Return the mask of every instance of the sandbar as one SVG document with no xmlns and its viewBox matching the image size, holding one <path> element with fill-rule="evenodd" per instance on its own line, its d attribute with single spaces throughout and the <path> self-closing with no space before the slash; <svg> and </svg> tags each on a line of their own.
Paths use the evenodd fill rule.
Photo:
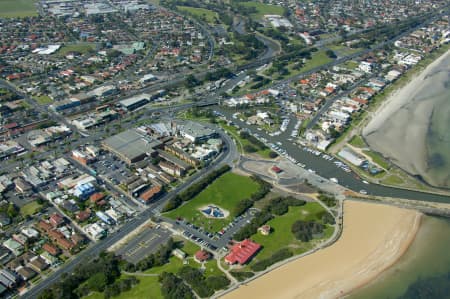
<svg viewBox="0 0 450 299">
<path fill-rule="evenodd" d="M 420 225 L 420 218 L 422 214 L 416 211 L 380 204 L 352 201 L 345 201 L 344 206 L 344 215 L 343 232 L 338 241 L 328 247 L 311 254 L 288 263 L 250 282 L 227 294 L 223 298 L 229 299 L 250 298 L 270 299 L 275 298 L 287 299 L 298 298 L 339 298 L 368 283 L 397 261 L 402 256 L 414 239 Z"/>
</svg>

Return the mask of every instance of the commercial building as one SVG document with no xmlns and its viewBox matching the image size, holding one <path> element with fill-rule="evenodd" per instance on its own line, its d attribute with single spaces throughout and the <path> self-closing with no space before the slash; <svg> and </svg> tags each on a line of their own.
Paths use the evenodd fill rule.
<svg viewBox="0 0 450 299">
<path fill-rule="evenodd" d="M 148 94 L 142 93 L 144 94 L 137 95 L 126 99 L 119 102 L 122 108 L 127 110 L 128 111 L 132 111 L 140 107 L 141 107 L 150 102 L 150 95 Z"/>
<path fill-rule="evenodd" d="M 153 139 L 148 136 L 141 133 L 134 129 L 128 130 L 108 138 L 104 140 L 102 144 L 105 149 L 113 153 L 128 164 L 131 164 L 141 160 L 147 156 L 152 156 L 156 154 L 155 148 L 158 148 L 161 144 L 161 142 Z"/>
<path fill-rule="evenodd" d="M 67 109 L 76 107 L 81 105 L 81 101 L 75 98 L 71 98 L 60 101 L 59 101 L 49 106 L 51 109 L 57 112 L 59 112 Z"/>
<path fill-rule="evenodd" d="M 225 261 L 229 264 L 234 264 L 238 263 L 242 265 L 246 263 L 260 250 L 261 247 L 262 246 L 248 239 L 246 239 L 241 242 L 239 242 L 235 244 L 231 247 L 230 252 L 225 258 Z"/>
<path fill-rule="evenodd" d="M 187 122 L 179 126 L 179 131 L 181 136 L 190 140 L 193 142 L 198 142 L 206 140 L 211 138 L 215 138 L 218 135 L 217 132 L 201 124 L 193 122 Z"/>
<path fill-rule="evenodd" d="M 360 156 L 352 150 L 347 147 L 344 147 L 338 154 L 338 155 L 346 160 L 356 166 L 361 166 L 366 160 Z"/>
</svg>

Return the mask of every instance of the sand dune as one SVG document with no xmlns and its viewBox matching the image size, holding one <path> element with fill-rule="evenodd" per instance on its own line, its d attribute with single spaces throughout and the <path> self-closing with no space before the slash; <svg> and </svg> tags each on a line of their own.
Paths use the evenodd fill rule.
<svg viewBox="0 0 450 299">
<path fill-rule="evenodd" d="M 397 260 L 406 250 L 414 238 L 420 223 L 420 213 L 415 211 L 377 204 L 347 201 L 344 206 L 344 229 L 341 238 L 331 246 L 315 253 L 292 262 L 277 269 L 224 296 L 225 299 L 244 298 L 282 298 L 338 298 L 369 282 Z"/>
</svg>

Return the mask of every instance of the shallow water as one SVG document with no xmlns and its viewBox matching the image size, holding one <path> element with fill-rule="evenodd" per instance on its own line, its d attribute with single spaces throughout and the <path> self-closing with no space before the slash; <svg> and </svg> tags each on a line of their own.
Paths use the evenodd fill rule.
<svg viewBox="0 0 450 299">
<path fill-rule="evenodd" d="M 405 293 L 408 287 L 420 278 L 423 279 L 450 272 L 450 219 L 425 216 L 422 220 L 422 224 L 415 239 L 405 254 L 401 257 L 399 261 L 386 271 L 370 284 L 347 297 L 351 299 L 392 298 L 397 298 Z M 433 288 L 431 283 L 426 287 Z"/>
</svg>

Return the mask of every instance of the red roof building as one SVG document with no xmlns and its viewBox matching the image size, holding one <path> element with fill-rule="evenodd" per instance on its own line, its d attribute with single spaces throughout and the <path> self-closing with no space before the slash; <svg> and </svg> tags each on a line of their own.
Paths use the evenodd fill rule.
<svg viewBox="0 0 450 299">
<path fill-rule="evenodd" d="M 56 213 L 54 213 L 49 219 L 49 221 L 52 226 L 57 227 L 64 223 L 64 218 L 60 215 Z"/>
<path fill-rule="evenodd" d="M 96 193 L 95 193 L 90 196 L 90 200 L 92 203 L 96 203 L 105 197 L 104 193 L 98 192 Z"/>
<path fill-rule="evenodd" d="M 211 257 L 211 254 L 208 252 L 204 250 L 200 250 L 198 251 L 197 251 L 194 257 L 194 258 L 197 262 L 201 263 L 207 260 Z"/>
<path fill-rule="evenodd" d="M 246 239 L 241 242 L 237 243 L 234 245 L 232 247 L 229 254 L 225 257 L 225 261 L 229 264 L 233 264 L 238 263 L 241 265 L 245 264 L 247 262 L 258 252 L 261 247 L 261 245 L 252 241 L 248 239 Z"/>
<path fill-rule="evenodd" d="M 60 252 L 58 248 L 48 243 L 45 243 L 42 247 L 43 250 L 54 256 L 57 256 Z"/>
</svg>

